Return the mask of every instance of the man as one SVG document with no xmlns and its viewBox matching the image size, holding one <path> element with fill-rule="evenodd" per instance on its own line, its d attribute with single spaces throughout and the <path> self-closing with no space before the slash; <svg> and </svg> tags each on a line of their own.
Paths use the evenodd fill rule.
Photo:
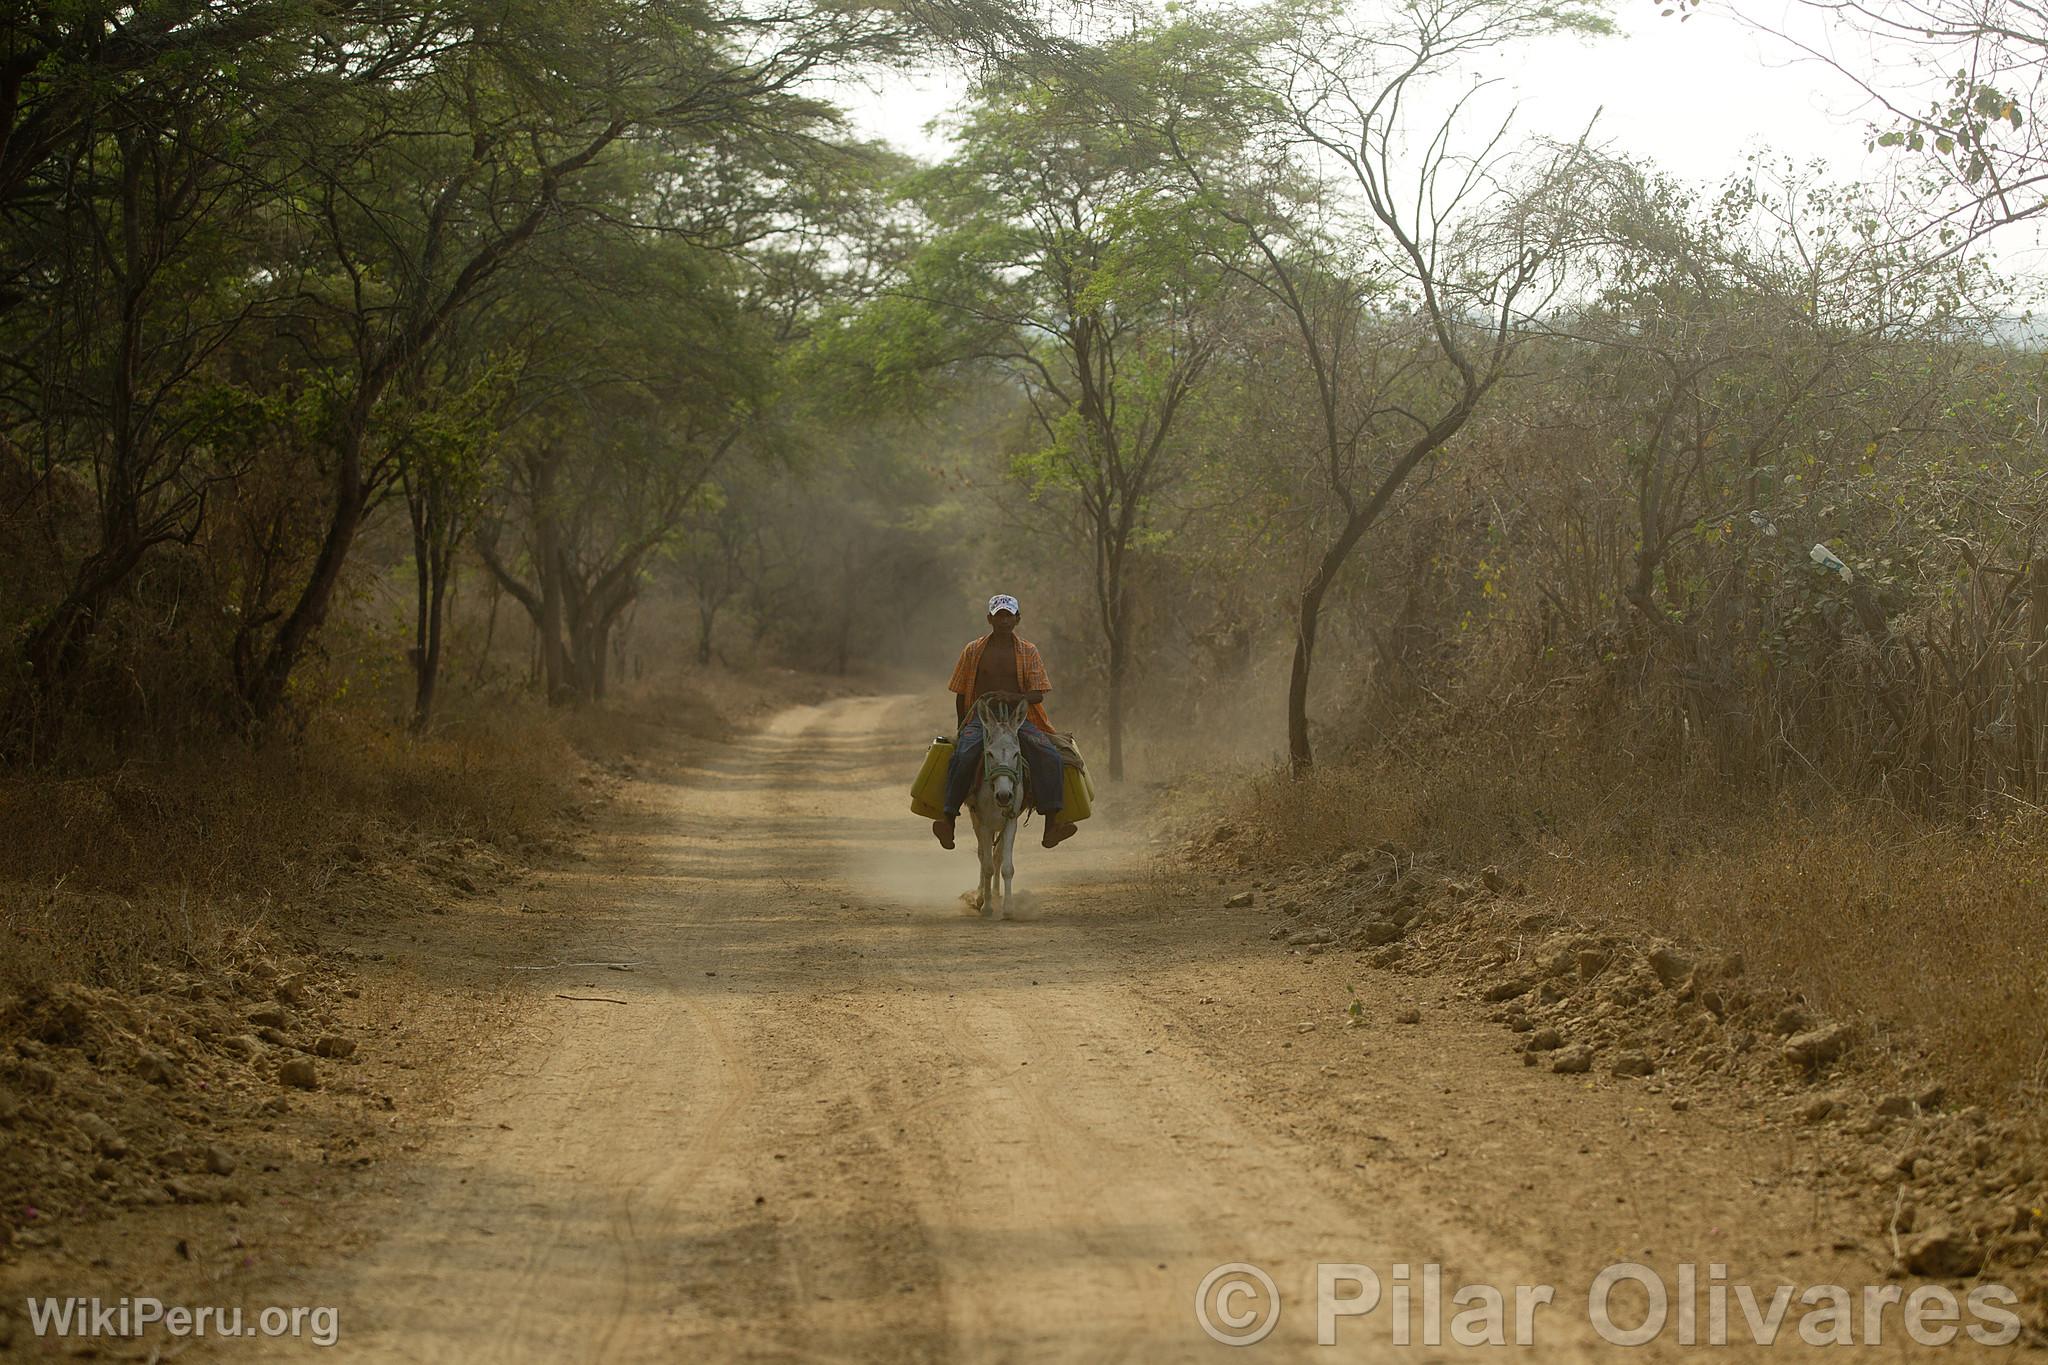
<svg viewBox="0 0 2048 1365">
<path fill-rule="evenodd" d="M 1077 824 L 1058 818 L 1063 805 L 1063 774 L 1060 756 L 1050 738 L 1053 729 L 1041 703 L 1052 686 L 1037 648 L 1014 633 L 1021 614 L 1017 598 L 1000 593 L 988 601 L 988 633 L 964 647 L 948 686 L 955 695 L 956 721 L 960 726 L 949 768 L 944 816 L 933 822 L 933 832 L 944 849 L 954 849 L 958 811 L 979 782 L 984 741 L 980 722 L 971 712 L 976 697 L 989 693 L 1016 693 L 1024 695 L 1030 707 L 1017 735 L 1031 775 L 1032 804 L 1045 819 L 1043 847 L 1052 848 L 1077 831 Z"/>
</svg>

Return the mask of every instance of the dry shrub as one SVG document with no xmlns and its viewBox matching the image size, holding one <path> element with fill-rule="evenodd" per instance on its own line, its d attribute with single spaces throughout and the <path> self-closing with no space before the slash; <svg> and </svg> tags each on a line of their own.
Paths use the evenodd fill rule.
<svg viewBox="0 0 2048 1365">
<path fill-rule="evenodd" d="M 383 718 L 335 711 L 294 742 L 253 749 L 225 741 L 66 779 L 35 772 L 0 780 L 0 991 L 59 979 L 132 986 L 143 964 L 208 967 L 266 923 L 314 909 L 361 855 L 362 844 L 380 833 L 470 838 L 503 846 L 533 835 L 557 812 L 578 767 L 560 718 L 533 704 L 496 702 L 486 709 L 457 714 L 427 737 L 413 737 Z"/>
<path fill-rule="evenodd" d="M 1527 885 L 1533 898 L 1628 931 L 1665 933 L 1745 956 L 1754 971 L 1797 989 L 1823 1014 L 1871 1022 L 1881 1035 L 1905 1028 L 1966 1089 L 1991 1100 L 2032 1096 L 2048 1081 L 2048 994 L 2039 965 L 2048 961 L 2048 860 L 2037 830 L 2022 822 L 1974 833 L 1842 797 L 1820 786 L 1746 789 L 1706 771 L 1643 763 L 1610 748 L 1528 734 L 1518 737 L 1466 733 L 1340 762 L 1299 783 L 1277 774 L 1253 780 L 1245 803 L 1270 855 L 1308 859 L 1385 840 L 1440 853 L 1468 867 L 1494 863 Z"/>
</svg>

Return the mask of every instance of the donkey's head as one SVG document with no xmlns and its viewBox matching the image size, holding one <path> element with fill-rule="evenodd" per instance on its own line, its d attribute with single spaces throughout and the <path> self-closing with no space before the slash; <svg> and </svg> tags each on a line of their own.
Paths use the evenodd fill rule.
<svg viewBox="0 0 2048 1365">
<path fill-rule="evenodd" d="M 1022 806 L 1023 782 L 1023 758 L 1018 730 L 1026 715 L 1025 703 L 991 698 L 981 704 L 984 737 L 985 779 L 989 784 L 991 797 L 999 813 L 1006 817 L 1016 814 Z"/>
</svg>

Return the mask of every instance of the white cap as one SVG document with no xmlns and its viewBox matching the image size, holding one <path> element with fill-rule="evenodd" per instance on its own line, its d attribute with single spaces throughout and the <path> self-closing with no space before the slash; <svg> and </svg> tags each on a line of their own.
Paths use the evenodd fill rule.
<svg viewBox="0 0 2048 1365">
<path fill-rule="evenodd" d="M 1021 615 L 1018 600 L 1013 596 L 1005 594 L 997 594 L 990 598 L 988 606 L 988 615 L 992 616 L 999 611 L 1007 611 L 1014 615 Z"/>
</svg>

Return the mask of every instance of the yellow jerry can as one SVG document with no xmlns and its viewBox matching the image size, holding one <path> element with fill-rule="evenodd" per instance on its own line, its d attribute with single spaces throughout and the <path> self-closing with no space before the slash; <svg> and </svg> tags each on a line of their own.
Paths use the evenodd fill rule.
<svg viewBox="0 0 2048 1365">
<path fill-rule="evenodd" d="M 1092 812 L 1093 785 L 1085 769 L 1070 765 L 1063 765 L 1063 804 L 1061 815 L 1064 820 L 1075 822 L 1088 818 Z"/>
<path fill-rule="evenodd" d="M 947 773 L 954 747 L 951 739 L 942 736 L 933 740 L 912 788 L 911 805 L 912 812 L 929 820 L 943 817 Z"/>
</svg>

